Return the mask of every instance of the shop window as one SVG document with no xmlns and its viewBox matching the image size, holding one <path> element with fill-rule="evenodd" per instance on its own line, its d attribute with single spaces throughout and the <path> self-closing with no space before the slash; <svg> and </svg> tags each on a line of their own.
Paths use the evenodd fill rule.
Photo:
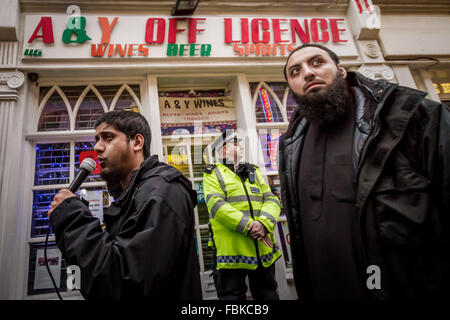
<svg viewBox="0 0 450 320">
<path fill-rule="evenodd" d="M 284 90 L 284 84 L 275 83 L 269 86 L 262 82 L 260 83 L 253 83 L 250 85 L 253 96 L 257 122 L 260 123 L 283 122 L 283 118 L 280 107 L 281 103 L 278 96 L 276 95 L 275 91 L 279 92 L 280 90 Z"/>
<path fill-rule="evenodd" d="M 140 104 L 139 85 L 129 86 L 125 84 L 119 89 L 115 99 L 118 100 L 113 100 L 111 104 L 111 110 L 125 110 L 139 112 L 140 108 L 141 110 Z"/>
<path fill-rule="evenodd" d="M 291 254 L 289 232 L 285 212 L 282 206 L 281 210 L 278 225 L 278 229 L 280 237 L 281 245 L 285 262 L 287 268 L 292 268 L 292 261 Z M 280 180 L 278 175 L 268 175 L 268 183 L 271 188 L 272 193 L 277 196 L 281 204 L 281 195 Z"/>
<path fill-rule="evenodd" d="M 194 189 L 196 190 L 197 194 L 197 204 L 199 220 L 199 224 L 202 225 L 207 225 L 209 221 L 209 215 L 208 210 L 206 205 L 206 201 L 204 195 L 203 187 L 203 183 L 202 181 L 198 181 L 194 183 Z"/>
<path fill-rule="evenodd" d="M 281 135 L 286 129 L 295 105 L 295 101 L 290 93 L 289 88 L 285 82 L 266 83 L 261 81 L 250 83 L 250 87 L 253 99 L 253 109 L 254 107 L 257 123 L 257 128 L 264 160 L 266 171 L 276 173 L 278 169 L 276 159 L 278 142 Z"/>
<path fill-rule="evenodd" d="M 286 88 L 287 92 L 286 96 L 285 94 L 286 99 L 286 103 L 285 104 L 288 121 L 288 123 L 291 119 L 293 113 L 297 107 L 297 103 L 292 92 L 289 88 Z"/>
<path fill-rule="evenodd" d="M 255 111 L 256 119 L 258 123 L 271 123 L 288 122 L 295 106 L 295 101 L 290 93 L 287 83 L 283 82 L 268 83 L 264 82 L 252 82 L 250 85 Z"/>
<path fill-rule="evenodd" d="M 278 144 L 282 133 L 281 130 L 283 129 L 267 129 L 263 128 L 258 130 L 259 136 L 260 141 L 264 159 L 265 167 L 267 172 L 278 172 L 277 157 Z"/>
<path fill-rule="evenodd" d="M 103 114 L 107 109 L 106 105 L 100 94 L 94 86 L 88 86 L 85 90 L 81 95 L 79 99 L 82 103 L 75 107 L 76 118 L 75 121 L 75 129 L 94 129 L 96 121 L 102 113 Z"/>
<path fill-rule="evenodd" d="M 69 105 L 73 110 L 77 103 L 82 103 L 83 101 L 82 97 L 84 97 L 85 93 L 85 91 L 89 90 L 89 86 L 60 86 L 61 91 L 64 93 L 65 97 L 69 103 Z M 50 87 L 41 87 L 40 90 L 41 92 L 45 92 L 47 88 L 52 88 Z"/>
<path fill-rule="evenodd" d="M 30 248 L 28 278 L 28 295 L 54 292 L 53 286 L 49 280 L 47 272 L 43 264 L 42 251 L 49 224 L 47 214 L 53 196 L 63 187 L 67 187 L 78 171 L 80 162 L 86 156 L 96 158 L 94 139 L 79 138 L 78 130 L 93 130 L 98 117 L 106 111 L 115 109 L 141 111 L 140 94 L 139 85 L 126 84 L 122 85 L 98 86 L 92 84 L 83 86 L 56 86 L 40 88 L 39 103 L 40 116 L 36 131 L 50 131 L 45 136 L 45 142 L 35 141 L 35 170 L 33 191 L 30 238 Z M 86 179 L 78 194 L 90 202 L 91 213 L 103 224 L 103 214 L 109 206 L 112 200 L 107 190 L 106 183 L 101 179 L 98 168 Z M 60 291 L 64 291 L 66 287 L 66 267 L 63 259 L 58 255 L 59 251 L 54 245 L 54 234 L 51 232 L 48 251 L 54 255 L 51 259 L 51 263 L 57 270 Z M 61 138 L 61 132 L 65 132 L 65 138 Z M 46 142 L 54 139 L 54 143 Z"/>
<path fill-rule="evenodd" d="M 39 244 L 31 243 L 30 246 L 29 273 L 27 287 L 28 295 L 48 293 L 53 293 L 54 291 L 53 286 L 49 283 L 51 281 L 46 269 L 43 256 L 44 244 L 40 243 Z M 56 255 L 49 255 L 49 251 L 51 253 L 58 251 L 54 241 L 48 243 L 47 254 L 50 268 L 57 284 L 59 284 L 59 291 L 66 291 L 66 278 L 67 280 L 66 264 L 62 256 Z M 56 266 L 58 269 L 54 270 Z"/>
<path fill-rule="evenodd" d="M 213 250 L 208 247 L 209 234 L 209 230 L 207 229 L 202 229 L 201 231 L 200 229 L 201 237 L 202 250 L 203 254 L 204 268 L 206 270 L 213 270 L 214 266 L 215 254 Z"/>
<path fill-rule="evenodd" d="M 189 164 L 191 163 L 190 159 L 188 159 L 188 153 L 187 149 L 190 146 L 186 145 L 181 145 L 179 146 L 168 146 L 167 149 L 167 163 L 168 163 L 173 166 L 177 169 L 184 175 L 188 177 L 190 176 L 190 168 Z"/>
<path fill-rule="evenodd" d="M 80 158 L 83 159 L 86 157 L 90 157 L 96 159 L 96 152 L 94 151 L 95 143 L 94 141 L 89 141 L 85 142 L 76 142 L 74 147 L 75 153 L 74 163 L 75 167 L 75 177 L 79 170 L 80 160 Z M 103 181 L 100 176 L 100 169 L 98 166 L 94 172 L 93 172 L 86 178 L 85 182 L 94 182 Z"/>
<path fill-rule="evenodd" d="M 95 86 L 100 93 L 101 91 L 101 95 L 105 103 L 109 110 L 111 109 L 110 106 L 111 106 L 113 101 L 120 89 L 121 89 L 122 85 L 113 85 L 105 86 L 97 85 Z M 139 92 L 138 85 L 130 85 L 131 87 L 129 88 L 133 88 L 137 89 L 137 94 L 139 97 Z"/>
<path fill-rule="evenodd" d="M 437 93 L 440 94 L 450 94 L 450 82 L 442 82 L 440 83 L 433 83 L 434 86 Z"/>
<path fill-rule="evenodd" d="M 44 107 L 39 120 L 38 131 L 51 131 L 70 130 L 70 122 L 69 111 L 71 114 L 71 108 L 64 94 L 60 88 L 56 86 L 49 90 L 47 92 L 43 99 Z"/>
<path fill-rule="evenodd" d="M 53 196 L 59 191 L 56 189 L 48 189 L 46 190 L 41 190 L 33 191 L 32 221 L 31 232 L 31 237 L 45 237 L 47 231 L 48 225 L 48 221 L 47 212 L 49 209 Z"/>
<path fill-rule="evenodd" d="M 159 100 L 162 136 L 175 135 L 206 134 L 213 134 L 220 133 L 229 129 L 236 129 L 236 117 L 231 92 L 223 89 L 215 90 L 191 90 L 159 92 Z"/>
<path fill-rule="evenodd" d="M 267 83 L 262 81 L 260 82 L 254 82 L 250 83 L 250 89 L 252 94 L 257 123 L 289 122 L 292 114 L 297 105 L 295 99 L 286 82 L 269 82 Z"/>
<path fill-rule="evenodd" d="M 428 73 L 430 74 L 431 78 L 434 88 L 440 99 L 443 104 L 450 108 L 450 69 L 440 68 L 441 69 L 429 70 Z"/>
<path fill-rule="evenodd" d="M 37 144 L 35 148 L 36 150 L 35 175 L 34 184 L 39 185 L 62 184 L 69 183 L 70 146 L 70 143 L 57 143 L 55 144 Z"/>
</svg>

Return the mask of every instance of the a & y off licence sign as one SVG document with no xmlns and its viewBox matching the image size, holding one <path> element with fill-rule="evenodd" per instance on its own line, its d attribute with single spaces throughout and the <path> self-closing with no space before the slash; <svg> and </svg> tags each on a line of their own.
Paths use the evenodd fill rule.
<svg viewBox="0 0 450 320">
<path fill-rule="evenodd" d="M 313 16 L 309 17 L 225 16 L 174 17 L 168 16 L 84 14 L 79 10 L 74 13 L 39 15 L 35 14 L 25 15 L 23 59 L 55 59 L 59 60 L 86 59 L 116 59 L 191 57 L 205 58 L 210 57 L 220 58 L 239 57 L 283 57 L 303 43 L 316 43 L 324 45 L 335 51 L 341 57 L 357 57 L 357 51 L 345 17 L 327 16 Z"/>
</svg>

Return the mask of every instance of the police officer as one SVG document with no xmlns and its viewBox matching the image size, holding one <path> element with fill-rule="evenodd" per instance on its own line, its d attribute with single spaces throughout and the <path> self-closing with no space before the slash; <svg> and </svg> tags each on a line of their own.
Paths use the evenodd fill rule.
<svg viewBox="0 0 450 320">
<path fill-rule="evenodd" d="M 274 233 L 280 212 L 280 204 L 278 198 L 272 193 L 270 188 L 265 182 L 257 166 L 242 162 L 243 156 L 243 149 L 238 136 L 233 130 L 227 130 L 213 143 L 212 148 L 223 158 L 205 168 L 203 187 L 209 214 L 210 228 L 212 244 L 216 252 L 215 269 L 213 273 L 214 281 L 219 299 L 224 300 L 245 300 L 247 288 L 245 280 L 248 275 L 251 294 L 254 300 L 279 300 L 275 278 L 275 268 L 274 263 L 281 255 L 280 248 L 275 244 Z"/>
</svg>

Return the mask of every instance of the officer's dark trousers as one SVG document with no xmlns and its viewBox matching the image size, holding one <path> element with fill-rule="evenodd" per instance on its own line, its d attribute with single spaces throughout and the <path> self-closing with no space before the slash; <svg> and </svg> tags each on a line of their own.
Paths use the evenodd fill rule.
<svg viewBox="0 0 450 320">
<path fill-rule="evenodd" d="M 213 274 L 215 284 L 219 300 L 246 300 L 247 286 L 245 280 L 248 274 L 250 291 L 254 300 L 280 300 L 277 291 L 276 293 L 277 285 L 275 278 L 275 263 L 271 267 L 265 268 L 260 264 L 256 270 L 235 269 L 225 269 L 215 270 Z"/>
</svg>

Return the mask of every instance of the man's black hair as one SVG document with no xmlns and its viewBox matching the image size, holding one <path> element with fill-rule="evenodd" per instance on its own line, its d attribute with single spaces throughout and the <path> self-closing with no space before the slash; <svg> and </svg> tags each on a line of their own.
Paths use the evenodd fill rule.
<svg viewBox="0 0 450 320">
<path fill-rule="evenodd" d="M 124 133 L 127 137 L 128 142 L 138 134 L 141 134 L 144 138 L 143 152 L 144 160 L 150 156 L 151 132 L 150 127 L 146 119 L 140 114 L 136 112 L 132 111 L 126 111 L 122 110 L 120 111 L 112 111 L 102 114 L 96 122 L 95 127 L 96 129 L 100 124 L 105 123 L 112 125 L 115 129 Z"/>
<path fill-rule="evenodd" d="M 286 61 L 284 68 L 284 76 L 287 82 L 287 77 L 286 70 L 288 62 L 293 53 L 306 47 L 316 47 L 321 49 L 327 52 L 333 61 L 334 61 L 337 67 L 340 62 L 338 56 L 333 51 L 326 47 L 318 44 L 314 44 L 306 43 L 298 47 L 290 53 Z"/>
</svg>

